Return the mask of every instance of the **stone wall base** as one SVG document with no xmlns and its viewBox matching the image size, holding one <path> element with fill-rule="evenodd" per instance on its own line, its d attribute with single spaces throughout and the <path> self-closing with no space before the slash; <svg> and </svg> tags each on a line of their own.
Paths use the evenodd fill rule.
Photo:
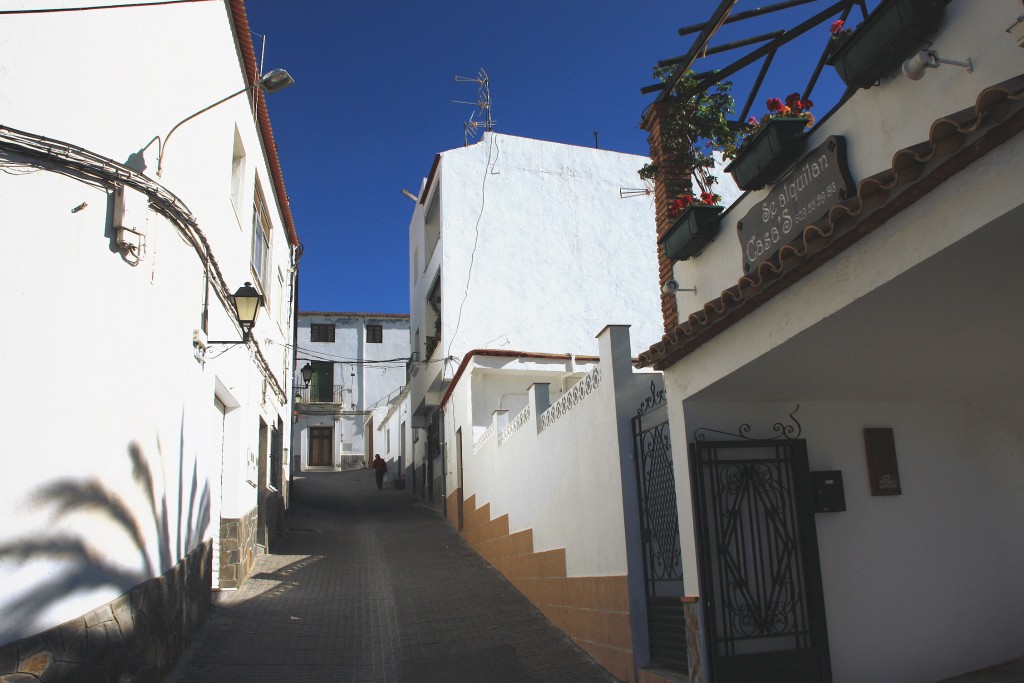
<svg viewBox="0 0 1024 683">
<path fill-rule="evenodd" d="M 699 598 L 684 598 L 683 606 L 686 623 L 686 640 L 688 660 L 688 679 L 690 683 L 702 683 L 704 679 L 702 631 L 702 622 L 701 607 L 699 603 Z"/>
<path fill-rule="evenodd" d="M 124 680 L 134 683 L 158 683 L 167 675 L 206 617 L 210 606 L 212 563 L 211 541 L 205 541 L 165 574 L 142 583 L 110 602 L 82 616 L 38 634 L 0 647 L 0 683 L 21 683 L 29 681 L 96 683 Z"/>
<path fill-rule="evenodd" d="M 240 518 L 221 518 L 220 529 L 220 588 L 238 588 L 248 576 L 255 560 L 258 522 L 258 511 L 255 507 Z"/>
</svg>

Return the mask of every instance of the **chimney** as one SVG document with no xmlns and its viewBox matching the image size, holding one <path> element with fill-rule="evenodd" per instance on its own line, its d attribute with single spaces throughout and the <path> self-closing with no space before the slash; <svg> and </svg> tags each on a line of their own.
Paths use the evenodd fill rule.
<svg viewBox="0 0 1024 683">
<path fill-rule="evenodd" d="M 641 123 L 641 128 L 649 133 L 648 141 L 652 163 L 657 167 L 658 173 L 654 185 L 657 234 L 658 240 L 668 231 L 675 220 L 669 216 L 669 204 L 679 193 L 689 193 L 692 189 L 692 174 L 684 156 L 676 150 L 667 149 L 663 141 L 662 131 L 673 103 L 667 102 L 656 102 L 647 109 Z M 661 294 L 661 300 L 665 332 L 669 332 L 678 325 L 678 313 L 675 294 Z M 659 284 L 663 286 L 672 276 L 672 260 L 665 255 L 663 248 L 659 246 Z"/>
</svg>

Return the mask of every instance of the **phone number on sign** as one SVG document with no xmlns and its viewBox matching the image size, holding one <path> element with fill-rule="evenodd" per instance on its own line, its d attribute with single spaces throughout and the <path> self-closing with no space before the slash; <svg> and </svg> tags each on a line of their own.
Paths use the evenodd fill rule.
<svg viewBox="0 0 1024 683">
<path fill-rule="evenodd" d="M 805 202 L 795 213 L 790 214 L 792 200 L 787 198 L 785 193 L 779 193 L 775 199 L 763 202 L 761 206 L 761 223 L 767 225 L 774 223 L 771 227 L 752 235 L 745 244 L 745 255 L 748 261 L 752 262 L 773 249 L 796 228 L 818 216 L 821 208 L 834 202 L 838 189 L 834 182 Z"/>
</svg>

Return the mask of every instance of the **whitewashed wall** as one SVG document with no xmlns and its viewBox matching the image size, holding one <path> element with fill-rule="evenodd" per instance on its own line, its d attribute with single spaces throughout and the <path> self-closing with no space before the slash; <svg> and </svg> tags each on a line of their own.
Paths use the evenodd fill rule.
<svg viewBox="0 0 1024 683">
<path fill-rule="evenodd" d="M 9 323 L 0 335 L 8 391 L 0 399 L 1 462 L 12 495 L 0 507 L 0 644 L 26 636 L 91 610 L 169 568 L 218 529 L 217 516 L 238 517 L 256 507 L 256 488 L 247 481 L 247 458 L 258 451 L 258 419 L 272 427 L 283 417 L 286 444 L 290 425 L 286 406 L 265 384 L 244 346 L 213 347 L 204 366 L 194 358 L 192 338 L 202 313 L 204 269 L 197 253 L 162 215 L 144 207 L 137 216 L 146 238 L 145 259 L 134 269 L 111 246 L 109 189 L 41 170 L 16 169 L 0 175 L 0 208 L 7 226 L 0 285 L 6 293 L 2 310 Z M 3 125 L 72 144 L 130 166 L 144 149 L 145 174 L 178 196 L 197 218 L 232 292 L 252 277 L 249 262 L 252 186 L 262 183 L 272 222 L 272 289 L 280 272 L 289 287 L 290 250 L 252 116 L 243 96 L 185 124 L 167 144 L 163 178 L 156 178 L 156 135 L 164 136 L 177 121 L 245 85 L 226 7 L 216 2 L 103 11 L 7 16 L 0 24 L 0 119 Z M 288 290 L 273 289 L 253 334 L 279 384 L 289 392 L 290 324 Z M 236 124 L 249 156 L 243 184 L 249 194 L 238 217 L 230 199 L 232 148 Z M 211 292 L 209 332 L 212 339 L 238 339 L 238 330 Z M 111 45 L 132 58 L 84 76 L 80 64 L 110 64 Z M 222 441 L 214 395 L 228 405 Z M 181 73 L 205 73 L 181 88 Z M 74 45 L 74 62 L 53 45 Z M 39 6 L 18 0 L 4 9 Z M 48 6 L 80 6 L 60 0 Z"/>
<path fill-rule="evenodd" d="M 463 356 L 473 348 L 562 351 L 596 355 L 597 344 L 592 333 L 607 324 L 629 324 L 638 347 L 644 347 L 662 336 L 653 204 L 651 197 L 620 198 L 619 189 L 642 187 L 637 171 L 649 159 L 634 155 L 488 133 L 477 145 L 443 152 L 425 204 L 429 206 L 436 192 L 441 194 L 441 242 L 428 263 L 424 234 L 423 205 L 417 204 L 410 225 L 410 260 L 421 259 L 411 282 L 411 329 L 423 337 L 434 332 L 426 329 L 424 300 L 440 271 L 442 287 L 442 347 L 433 357 L 456 356 L 455 363 L 426 365 L 411 386 L 414 408 L 427 391 L 427 386 L 443 372 L 449 379 Z"/>
<path fill-rule="evenodd" d="M 334 429 L 333 452 L 334 467 L 349 468 L 359 459 L 365 460 L 367 445 L 365 422 L 367 415 L 377 408 L 389 405 L 389 399 L 396 398 L 405 383 L 406 361 L 409 355 L 409 318 L 367 313 L 299 312 L 296 382 L 301 386 L 301 367 L 309 360 L 333 362 L 333 382 L 339 402 L 332 409 L 326 403 L 314 406 L 297 403 L 298 417 L 292 447 L 301 459 L 301 468 L 309 467 L 309 426 L 330 426 Z M 335 342 L 311 342 L 311 324 L 327 324 L 335 327 Z M 382 343 L 368 343 L 366 327 L 370 324 L 382 325 Z M 378 451 L 382 443 L 374 442 L 374 447 Z"/>
<path fill-rule="evenodd" d="M 454 444 L 456 430 L 463 429 L 464 499 L 475 495 L 477 507 L 490 503 L 491 519 L 507 514 L 511 533 L 532 528 L 535 552 L 565 547 L 568 576 L 610 576 L 627 574 L 625 515 L 638 515 L 636 508 L 624 504 L 622 467 L 632 468 L 631 451 L 620 443 L 621 432 L 629 433 L 629 421 L 635 412 L 623 410 L 623 406 L 638 407 L 655 375 L 650 373 L 625 374 L 615 393 L 610 350 L 602 350 L 602 362 L 581 373 L 580 387 L 591 387 L 571 409 L 556 409 L 548 416 L 561 415 L 538 432 L 538 414 L 531 403 L 528 418 L 521 412 L 508 412 L 506 428 L 488 429 L 475 440 L 469 436 L 480 419 L 478 393 L 497 399 L 517 383 L 522 388 L 548 380 L 550 387 L 557 387 L 564 372 L 557 370 L 524 373 L 490 368 L 478 373 L 475 365 L 464 373 L 445 407 L 447 440 Z M 455 490 L 454 463 L 449 463 L 449 491 Z M 626 373 L 630 373 L 628 346 L 624 357 Z M 562 396 L 552 394 L 551 406 Z M 449 459 L 454 455 L 454 447 L 449 447 Z"/>
</svg>

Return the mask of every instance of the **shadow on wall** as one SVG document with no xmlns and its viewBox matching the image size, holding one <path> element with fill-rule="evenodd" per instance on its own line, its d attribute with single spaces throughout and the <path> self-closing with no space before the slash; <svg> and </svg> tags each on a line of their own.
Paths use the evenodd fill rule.
<svg viewBox="0 0 1024 683">
<path fill-rule="evenodd" d="M 145 497 L 147 519 L 139 519 L 119 495 L 96 478 L 84 482 L 68 479 L 58 480 L 34 490 L 34 498 L 55 510 L 54 524 L 78 514 L 100 514 L 131 538 L 139 554 L 141 569 L 131 570 L 119 566 L 87 537 L 63 532 L 58 526 L 40 533 L 31 539 L 0 545 L 0 563 L 12 566 L 41 561 L 61 566 L 61 574 L 0 605 L 0 612 L 5 616 L 0 623 L 0 645 L 33 635 L 36 617 L 49 607 L 74 595 L 110 586 L 123 595 L 139 584 L 163 574 L 200 543 L 210 515 L 210 492 L 206 482 L 200 483 L 195 466 L 187 487 L 183 475 L 178 482 L 178 511 L 173 520 L 169 513 L 167 496 L 158 496 L 150 468 L 139 444 L 133 441 L 127 447 L 134 482 Z M 157 556 L 155 563 L 146 547 L 146 532 L 149 528 L 157 532 Z M 179 451 L 179 467 L 184 467 L 184 452 Z M 178 538 L 177 547 L 172 548 L 172 538 Z"/>
</svg>

